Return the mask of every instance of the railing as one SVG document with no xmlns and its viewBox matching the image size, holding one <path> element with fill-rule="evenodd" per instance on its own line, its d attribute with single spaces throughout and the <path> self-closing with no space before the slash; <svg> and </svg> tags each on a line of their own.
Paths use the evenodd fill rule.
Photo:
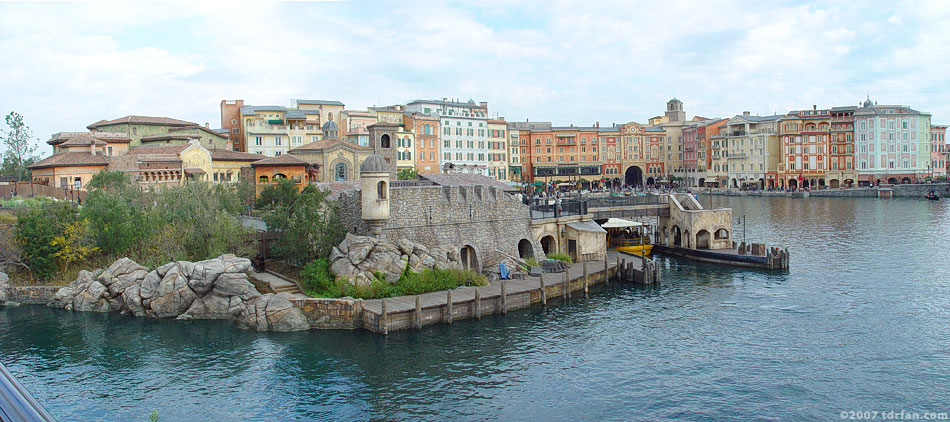
<svg viewBox="0 0 950 422">
<path fill-rule="evenodd" d="M 618 207 L 644 205 L 656 205 L 666 203 L 660 195 L 651 194 L 639 195 L 633 194 L 629 196 L 616 196 L 592 198 L 588 199 L 588 207 L 591 208 Z"/>
<path fill-rule="evenodd" d="M 54 421 L 53 417 L 40 405 L 25 388 L 6 368 L 1 362 L 0 365 L 0 420 L 7 421 Z"/>
<path fill-rule="evenodd" d="M 533 199 L 529 200 L 531 219 L 561 218 L 560 217 L 576 215 L 583 215 L 587 214 L 588 204 L 588 200 L 542 198 L 540 199 Z"/>
</svg>

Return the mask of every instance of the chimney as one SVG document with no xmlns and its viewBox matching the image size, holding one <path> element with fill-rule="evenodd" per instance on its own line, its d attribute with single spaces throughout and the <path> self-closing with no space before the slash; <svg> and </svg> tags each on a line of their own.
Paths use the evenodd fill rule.
<svg viewBox="0 0 950 422">
<path fill-rule="evenodd" d="M 205 127 L 206 129 L 210 129 L 210 124 L 209 122 L 205 122 L 204 128 Z"/>
<path fill-rule="evenodd" d="M 90 141 L 90 153 L 91 155 L 95 155 L 95 141 Z"/>
<path fill-rule="evenodd" d="M 750 111 L 743 111 L 742 115 L 745 116 L 750 116 Z"/>
<path fill-rule="evenodd" d="M 597 128 L 599 128 L 599 120 L 597 123 L 596 121 L 594 127 Z"/>
</svg>

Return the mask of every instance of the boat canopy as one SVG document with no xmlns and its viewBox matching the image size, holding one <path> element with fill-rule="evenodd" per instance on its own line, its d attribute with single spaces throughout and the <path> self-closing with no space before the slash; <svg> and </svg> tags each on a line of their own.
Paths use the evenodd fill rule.
<svg viewBox="0 0 950 422">
<path fill-rule="evenodd" d="M 609 218 L 608 221 L 600 226 L 606 229 L 619 228 L 636 227 L 643 226 L 643 224 L 638 222 L 623 219 L 619 218 Z"/>
</svg>

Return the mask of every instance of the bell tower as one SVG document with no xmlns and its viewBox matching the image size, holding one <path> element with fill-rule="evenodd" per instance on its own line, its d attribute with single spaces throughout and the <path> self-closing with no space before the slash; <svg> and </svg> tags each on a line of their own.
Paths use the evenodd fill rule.
<svg viewBox="0 0 950 422">
<path fill-rule="evenodd" d="M 396 132 L 401 125 L 385 122 L 378 122 L 366 127 L 369 133 L 370 145 L 374 150 L 374 154 L 380 156 L 387 166 L 390 174 L 389 178 L 393 180 L 396 176 L 396 146 L 397 141 Z"/>
<path fill-rule="evenodd" d="M 361 218 L 368 223 L 372 235 L 378 238 L 384 225 L 390 216 L 390 173 L 389 166 L 379 154 L 372 154 L 360 166 L 361 202 Z"/>
</svg>

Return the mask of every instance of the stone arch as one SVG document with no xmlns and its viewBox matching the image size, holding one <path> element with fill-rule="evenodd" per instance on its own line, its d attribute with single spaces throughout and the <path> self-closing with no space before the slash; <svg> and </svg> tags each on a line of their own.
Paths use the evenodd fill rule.
<svg viewBox="0 0 950 422">
<path fill-rule="evenodd" d="M 383 148 L 390 148 L 391 146 L 391 140 L 389 135 L 387 134 L 383 134 L 380 138 L 380 147 Z"/>
<path fill-rule="evenodd" d="M 729 239 L 729 232 L 727 229 L 723 228 L 718 228 L 714 233 L 714 238 L 717 240 L 724 240 Z"/>
<path fill-rule="evenodd" d="M 845 179 L 844 181 L 844 185 L 847 189 L 848 188 L 852 187 L 854 183 L 853 179 Z"/>
<path fill-rule="evenodd" d="M 710 249 L 711 234 L 706 230 L 704 229 L 697 232 L 696 237 L 696 249 Z"/>
<path fill-rule="evenodd" d="M 699 178 L 698 181 L 698 187 L 704 187 L 705 185 L 705 178 Z"/>
<path fill-rule="evenodd" d="M 901 180 L 901 184 L 909 184 L 911 183 L 911 179 L 908 177 L 903 177 Z"/>
<path fill-rule="evenodd" d="M 898 182 L 897 178 L 893 177 L 891 177 L 887 179 L 887 183 L 890 184 L 897 184 Z"/>
<path fill-rule="evenodd" d="M 272 177 L 273 180 L 281 179 L 285 179 L 288 177 L 282 173 L 274 173 Z"/>
<path fill-rule="evenodd" d="M 692 243 L 689 230 L 685 230 L 684 229 L 682 238 L 683 240 L 683 247 L 687 248 L 691 248 L 692 247 Z"/>
<path fill-rule="evenodd" d="M 738 179 L 732 178 L 730 183 L 730 187 L 735 188 L 739 188 Z"/>
<path fill-rule="evenodd" d="M 673 245 L 676 246 L 682 246 L 682 233 L 680 229 L 677 225 L 674 225 L 671 230 L 672 234 Z"/>
<path fill-rule="evenodd" d="M 626 169 L 625 174 L 625 184 L 631 186 L 641 186 L 643 183 L 643 173 L 641 168 L 637 166 L 631 166 Z"/>
<path fill-rule="evenodd" d="M 548 234 L 541 237 L 540 242 L 543 251 L 545 255 L 557 252 L 557 245 L 555 237 L 552 235 Z"/>
<path fill-rule="evenodd" d="M 529 240 L 522 238 L 518 243 L 518 248 L 519 256 L 521 259 L 534 258 L 534 250 L 533 246 Z"/>
<path fill-rule="evenodd" d="M 655 184 L 655 180 L 654 177 L 650 176 L 652 177 L 648 177 L 646 183 L 647 185 L 651 185 Z"/>
<path fill-rule="evenodd" d="M 822 178 L 820 178 L 819 177 L 817 186 L 820 188 L 822 188 L 826 187 L 826 181 Z"/>
<path fill-rule="evenodd" d="M 765 180 L 764 178 L 760 178 L 759 180 L 759 184 L 758 188 L 761 189 L 765 189 Z"/>
<path fill-rule="evenodd" d="M 460 257 L 462 268 L 465 269 L 477 271 L 480 271 L 480 268 L 478 259 L 478 255 L 474 247 L 470 245 L 466 244 L 461 247 L 460 252 Z"/>
<path fill-rule="evenodd" d="M 384 181 L 379 181 L 377 184 L 377 199 L 379 200 L 383 200 L 387 199 L 387 183 Z"/>
<path fill-rule="evenodd" d="M 260 177 L 259 175 L 258 182 L 261 183 L 268 183 L 269 181 L 267 176 L 265 175 L 261 175 Z"/>
<path fill-rule="evenodd" d="M 840 186 L 840 181 L 837 179 L 830 179 L 829 182 L 829 187 L 833 189 L 839 188 Z"/>
<path fill-rule="evenodd" d="M 789 178 L 788 181 L 787 187 L 793 189 L 798 187 L 798 183 L 797 179 L 791 178 Z"/>
</svg>

